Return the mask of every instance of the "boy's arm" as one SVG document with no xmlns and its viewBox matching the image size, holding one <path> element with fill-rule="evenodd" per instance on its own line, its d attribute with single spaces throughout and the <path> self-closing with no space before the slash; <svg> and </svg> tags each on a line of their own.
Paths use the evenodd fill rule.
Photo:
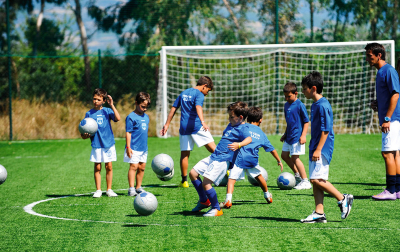
<svg viewBox="0 0 400 252">
<path fill-rule="evenodd" d="M 250 136 L 246 138 L 241 142 L 240 143 L 238 142 L 234 142 L 228 145 L 228 148 L 233 151 L 235 151 L 240 148 L 249 144 L 253 141 L 252 140 L 251 136 Z"/>
<path fill-rule="evenodd" d="M 386 114 L 386 117 L 391 117 L 396 107 L 398 99 L 399 99 L 399 93 L 395 93 L 391 96 L 388 110 Z M 390 131 L 390 122 L 385 122 L 381 124 L 383 125 L 382 126 L 381 131 L 384 133 L 386 133 Z"/>
<path fill-rule="evenodd" d="M 173 118 L 175 114 L 177 109 L 176 107 L 172 107 L 167 118 L 167 120 L 165 124 L 161 130 L 160 131 L 161 136 L 164 136 L 167 132 L 169 125 Z"/>
<path fill-rule="evenodd" d="M 109 94 L 108 97 L 108 103 L 113 111 L 115 116 L 115 120 L 113 121 L 117 122 L 120 121 L 121 117 L 120 117 L 119 113 L 113 103 L 113 100 L 111 96 Z"/>
<path fill-rule="evenodd" d="M 320 140 L 318 144 L 317 148 L 314 152 L 312 157 L 312 161 L 316 161 L 320 159 L 321 155 L 321 152 L 324 145 L 326 141 L 329 134 L 329 131 L 322 131 Z"/>
<path fill-rule="evenodd" d="M 128 157 L 131 158 L 133 153 L 133 151 L 130 147 L 131 141 L 131 132 L 126 132 L 126 152 Z"/>
<path fill-rule="evenodd" d="M 283 165 L 281 160 L 280 160 L 278 152 L 275 150 L 274 150 L 270 152 L 275 159 L 277 160 L 278 166 L 280 166 L 281 170 L 282 173 L 283 169 Z"/>
<path fill-rule="evenodd" d="M 206 124 L 204 120 L 202 106 L 198 105 L 196 105 L 196 110 L 198 115 L 203 127 L 204 131 L 208 131 L 209 129 L 208 125 Z"/>
<path fill-rule="evenodd" d="M 306 135 L 308 130 L 309 122 L 307 122 L 303 124 L 303 130 L 299 141 L 301 145 L 306 143 Z"/>
<path fill-rule="evenodd" d="M 81 133 L 81 138 L 84 139 L 90 138 L 90 134 L 86 133 L 82 134 Z"/>
</svg>

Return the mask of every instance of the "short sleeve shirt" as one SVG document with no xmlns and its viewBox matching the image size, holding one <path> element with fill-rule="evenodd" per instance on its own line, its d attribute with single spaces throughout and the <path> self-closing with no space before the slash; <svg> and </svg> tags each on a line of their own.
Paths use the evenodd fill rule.
<svg viewBox="0 0 400 252">
<path fill-rule="evenodd" d="M 144 113 L 141 115 L 136 114 L 135 112 L 131 112 L 126 118 L 126 132 L 127 132 L 131 133 L 131 137 L 130 148 L 135 151 L 140 151 L 144 152 L 148 150 L 147 140 L 148 140 L 149 117 L 148 115 Z"/>
<path fill-rule="evenodd" d="M 98 130 L 95 135 L 90 137 L 91 141 L 91 146 L 94 148 L 107 148 L 112 147 L 115 143 L 113 132 L 111 126 L 111 120 L 115 121 L 115 115 L 112 109 L 105 107 L 99 110 L 92 109 L 85 113 L 85 118 L 93 118 L 97 122 L 98 126 Z"/>
<path fill-rule="evenodd" d="M 301 135 L 303 131 L 303 127 L 305 123 L 309 122 L 309 119 L 307 111 L 305 105 L 298 99 L 292 103 L 291 104 L 287 102 L 284 107 L 284 111 L 285 117 L 287 124 L 286 137 L 285 142 L 291 145 L 296 143 L 299 142 Z"/>
<path fill-rule="evenodd" d="M 384 121 L 384 119 L 388 110 L 391 96 L 395 93 L 400 93 L 399 77 L 397 71 L 389 64 L 387 64 L 378 70 L 376 77 L 376 91 L 378 107 L 378 114 L 380 126 Z M 400 99 L 399 99 L 396 107 L 391 117 L 391 121 L 400 121 Z"/>
</svg>

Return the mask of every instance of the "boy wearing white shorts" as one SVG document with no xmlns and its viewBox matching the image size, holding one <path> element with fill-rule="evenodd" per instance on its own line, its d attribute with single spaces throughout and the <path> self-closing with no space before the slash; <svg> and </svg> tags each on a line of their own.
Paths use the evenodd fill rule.
<svg viewBox="0 0 400 252">
<path fill-rule="evenodd" d="M 143 192 L 142 184 L 148 153 L 148 147 L 147 143 L 148 139 L 149 116 L 145 113 L 151 101 L 149 93 L 141 92 L 136 95 L 135 103 L 136 107 L 134 111 L 129 114 L 126 118 L 126 144 L 124 158 L 124 162 L 129 163 L 128 180 L 129 185 L 128 196 L 135 196 L 139 193 Z M 135 186 L 135 177 L 136 179 L 136 189 Z"/>
<path fill-rule="evenodd" d="M 306 218 L 301 220 L 302 223 L 314 223 L 316 222 L 327 223 L 323 204 L 325 191 L 338 200 L 338 205 L 341 211 L 341 218 L 346 219 L 350 212 L 353 202 L 353 195 L 349 194 L 342 194 L 328 181 L 329 169 L 329 165 L 331 161 L 334 147 L 333 116 L 332 108 L 328 100 L 322 96 L 323 84 L 322 75 L 318 72 L 313 71 L 302 79 L 302 89 L 303 93 L 307 99 L 312 99 L 313 103 L 311 107 L 311 138 L 309 146 L 309 171 L 311 183 L 313 184 L 313 189 L 315 204 L 315 211 Z"/>
<path fill-rule="evenodd" d="M 209 156 L 198 162 L 189 173 L 191 181 L 199 196 L 199 200 L 195 208 L 192 209 L 192 212 L 198 212 L 210 206 L 212 208 L 203 215 L 207 217 L 221 216 L 223 213 L 219 205 L 217 195 L 215 190 L 212 186 L 212 183 L 218 185 L 224 177 L 227 171 L 229 164 L 233 157 L 234 151 L 238 149 L 251 143 L 252 139 L 249 133 L 248 126 L 244 121 L 247 115 L 247 104 L 240 101 L 228 105 L 229 123 L 227 127 L 224 131 L 221 139 L 214 152 Z M 204 181 L 202 181 L 199 175 L 204 176 Z"/>
<path fill-rule="evenodd" d="M 90 162 L 94 162 L 94 176 L 96 188 L 96 191 L 93 195 L 94 198 L 98 198 L 102 196 L 101 185 L 101 163 L 104 162 L 106 170 L 106 179 L 107 189 L 106 194 L 110 197 L 114 197 L 119 196 L 111 190 L 113 173 L 112 166 L 112 162 L 117 160 L 116 156 L 115 143 L 114 137 L 111 126 L 111 120 L 117 123 L 120 119 L 120 116 L 113 103 L 112 97 L 103 89 L 98 88 L 93 91 L 93 102 L 94 108 L 90 110 L 85 114 L 85 118 L 93 118 L 98 124 L 98 131 L 92 136 L 87 133 L 81 135 L 82 139 L 86 139 L 90 137 L 92 149 L 90 158 Z M 106 101 L 106 99 L 111 108 L 102 107 Z"/>
<path fill-rule="evenodd" d="M 298 190 L 307 189 L 311 189 L 312 187 L 307 177 L 304 165 L 298 155 L 305 155 L 305 150 L 306 136 L 309 124 L 309 120 L 307 111 L 305 106 L 297 97 L 298 95 L 296 83 L 289 82 L 284 86 L 283 90 L 286 102 L 284 109 L 285 118 L 287 123 L 286 131 L 280 140 L 283 144 L 281 156 L 294 173 L 296 181 L 296 186 L 293 188 Z"/>
<path fill-rule="evenodd" d="M 206 76 L 202 76 L 198 81 L 196 87 L 187 89 L 181 93 L 175 101 L 169 113 L 166 123 L 160 131 L 160 135 L 164 136 L 167 132 L 169 125 L 175 114 L 177 109 L 181 106 L 181 116 L 179 133 L 180 135 L 180 147 L 181 151 L 180 166 L 182 179 L 179 187 L 188 188 L 189 186 L 187 181 L 188 161 L 190 153 L 193 149 L 195 142 L 198 147 L 205 146 L 210 153 L 213 153 L 216 147 L 208 126 L 204 120 L 202 106 L 203 106 L 204 98 L 213 88 L 213 83 L 210 77 Z"/>
</svg>

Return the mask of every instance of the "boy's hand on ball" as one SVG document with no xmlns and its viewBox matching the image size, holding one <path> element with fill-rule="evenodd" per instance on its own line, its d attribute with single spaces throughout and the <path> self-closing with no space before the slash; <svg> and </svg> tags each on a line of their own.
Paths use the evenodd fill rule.
<svg viewBox="0 0 400 252">
<path fill-rule="evenodd" d="M 85 139 L 90 138 L 90 134 L 86 133 L 82 134 L 81 135 L 82 139 Z"/>
</svg>

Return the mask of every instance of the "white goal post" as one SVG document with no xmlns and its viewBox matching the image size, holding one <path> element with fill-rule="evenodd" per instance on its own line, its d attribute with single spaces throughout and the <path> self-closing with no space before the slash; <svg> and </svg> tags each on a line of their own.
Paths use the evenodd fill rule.
<svg viewBox="0 0 400 252">
<path fill-rule="evenodd" d="M 299 94 L 298 98 L 305 104 L 309 111 L 312 101 L 306 100 L 301 91 L 301 81 L 303 77 L 312 71 L 318 71 L 322 74 L 324 82 L 323 94 L 331 103 L 334 114 L 334 133 L 345 134 L 376 133 L 380 132 L 377 114 L 369 108 L 370 101 L 375 98 L 375 81 L 376 69 L 372 67 L 366 62 L 365 47 L 367 43 L 377 42 L 383 45 L 386 51 L 386 62 L 395 67 L 395 48 L 393 40 L 379 41 L 293 44 L 206 46 L 163 46 L 160 54 L 159 81 L 157 91 L 156 118 L 157 135 L 164 124 L 172 105 L 181 92 L 196 85 L 197 80 L 204 75 L 211 77 L 215 87 L 206 97 L 203 105 L 204 117 L 214 136 L 220 136 L 228 123 L 227 107 L 230 103 L 241 100 L 252 106 L 261 107 L 263 111 L 263 122 L 260 126 L 267 135 L 284 133 L 286 126 L 283 109 L 286 102 L 282 91 L 284 85 L 290 81 L 296 83 Z M 179 136 L 180 109 L 178 109 L 169 127 L 167 136 Z"/>
</svg>

